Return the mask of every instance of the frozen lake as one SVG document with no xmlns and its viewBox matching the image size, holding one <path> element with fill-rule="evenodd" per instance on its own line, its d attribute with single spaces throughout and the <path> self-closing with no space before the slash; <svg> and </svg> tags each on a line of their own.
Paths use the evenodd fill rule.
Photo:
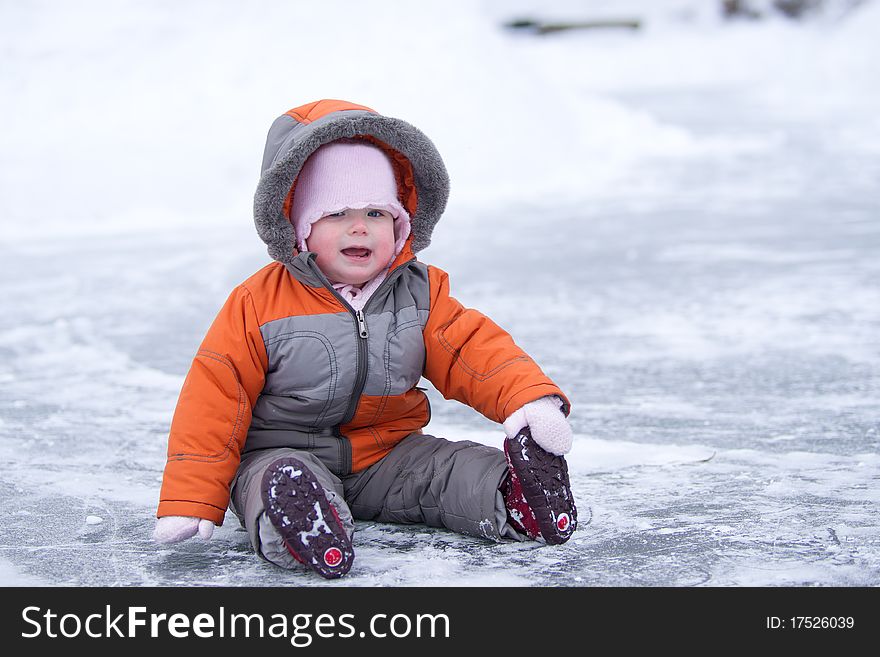
<svg viewBox="0 0 880 657">
<path fill-rule="evenodd" d="M 784 134 L 807 161 L 825 163 L 806 173 L 792 157 L 735 163 L 730 185 L 766 189 L 768 171 L 788 166 L 805 177 L 809 193 L 717 203 L 695 169 L 666 172 L 668 184 L 687 188 L 645 201 L 636 196 L 565 207 L 519 207 L 442 223 L 423 259 L 450 270 L 455 295 L 501 322 L 572 397 L 576 442 L 570 461 L 582 526 L 566 546 L 494 545 L 436 530 L 359 522 L 356 535 L 357 560 L 349 578 L 328 584 L 304 572 L 285 572 L 256 560 L 231 514 L 210 542 L 158 548 L 149 542 L 170 417 L 182 377 L 208 323 L 230 288 L 265 261 L 258 240 L 244 229 L 22 241 L 3 247 L 0 416 L 0 495 L 4 510 L 0 580 L 7 584 L 119 585 L 521 585 L 880 585 L 878 415 L 880 324 L 880 231 L 872 189 L 861 188 L 845 175 L 848 168 L 877 166 L 826 150 L 795 132 Z M 494 425 L 455 402 L 446 402 L 434 395 L 433 432 L 501 445 Z"/>
<path fill-rule="evenodd" d="M 257 559 L 231 513 L 211 541 L 158 547 L 150 541 L 171 416 L 184 375 L 210 321 L 234 286 L 268 261 L 246 213 L 235 223 L 141 226 L 26 233 L 0 243 L 0 585 L 168 586 L 175 585 L 270 586 L 880 586 L 880 227 L 876 112 L 853 106 L 833 116 L 800 112 L 795 119 L 733 86 L 647 84 L 607 90 L 604 97 L 710 146 L 681 158 L 640 157 L 611 188 L 572 192 L 482 204 L 456 202 L 456 168 L 452 168 L 453 202 L 421 259 L 450 272 L 453 296 L 489 315 L 507 329 L 572 398 L 575 441 L 569 460 L 581 523 L 570 543 L 554 548 L 512 543 L 496 545 L 434 529 L 357 522 L 354 565 L 348 577 L 329 583 L 306 571 L 284 571 Z M 500 427 L 432 391 L 432 434 L 501 446 Z M 550 178 L 555 158 L 532 151 L 528 166 Z"/>
</svg>

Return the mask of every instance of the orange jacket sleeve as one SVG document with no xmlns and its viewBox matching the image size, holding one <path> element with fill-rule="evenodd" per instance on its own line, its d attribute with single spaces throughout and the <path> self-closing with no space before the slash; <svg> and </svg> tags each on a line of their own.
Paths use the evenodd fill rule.
<svg viewBox="0 0 880 657">
<path fill-rule="evenodd" d="M 252 297 L 245 286 L 239 286 L 231 294 L 210 328 L 194 359 L 183 385 L 173 418 L 169 437 L 168 454 L 161 491 L 157 517 L 176 515 L 200 517 L 222 524 L 229 498 L 229 488 L 240 462 L 240 455 L 250 425 L 253 406 L 263 387 L 268 365 L 266 351 Z"/>
<path fill-rule="evenodd" d="M 435 267 L 429 267 L 430 297 L 430 315 L 425 328 L 426 360 L 424 375 L 446 399 L 455 399 L 472 407 L 491 420 L 501 423 L 512 413 L 527 403 L 547 395 L 558 395 L 564 402 L 563 411 L 568 414 L 570 406 L 567 398 L 539 367 L 513 340 L 511 336 L 486 316 L 475 310 L 466 308 L 449 295 L 448 274 Z"/>
</svg>

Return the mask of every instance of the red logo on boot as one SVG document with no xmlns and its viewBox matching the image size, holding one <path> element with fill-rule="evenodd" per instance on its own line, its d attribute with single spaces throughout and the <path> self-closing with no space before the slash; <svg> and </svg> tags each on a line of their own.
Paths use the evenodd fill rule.
<svg viewBox="0 0 880 657">
<path fill-rule="evenodd" d="M 556 523 L 557 528 L 561 533 L 568 529 L 570 520 L 567 513 L 564 513 L 559 516 Z"/>
<path fill-rule="evenodd" d="M 342 561 L 343 557 L 342 551 L 335 547 L 329 547 L 324 553 L 323 557 L 324 561 L 327 565 L 331 567 L 335 567 L 339 565 Z"/>
</svg>

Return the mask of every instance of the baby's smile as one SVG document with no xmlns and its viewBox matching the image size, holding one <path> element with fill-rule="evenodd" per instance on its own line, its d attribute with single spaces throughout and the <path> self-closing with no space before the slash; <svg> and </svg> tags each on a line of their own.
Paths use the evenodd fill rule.
<svg viewBox="0 0 880 657">
<path fill-rule="evenodd" d="M 341 250 L 342 254 L 356 262 L 368 260 L 372 252 L 370 249 L 363 247 L 348 247 Z"/>
</svg>

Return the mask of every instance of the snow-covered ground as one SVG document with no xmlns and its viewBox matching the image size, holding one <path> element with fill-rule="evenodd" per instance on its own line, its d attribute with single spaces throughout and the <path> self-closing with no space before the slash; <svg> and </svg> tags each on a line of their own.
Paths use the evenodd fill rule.
<svg viewBox="0 0 880 657">
<path fill-rule="evenodd" d="M 598 2 L 354 2 L 56 2 L 0 3 L 0 305 L 0 585 L 673 585 L 880 585 L 880 202 L 879 2 L 798 24 L 781 19 L 723 24 L 709 0 Z M 322 96 L 349 99 L 410 121 L 434 138 L 453 177 L 451 204 L 422 259 L 450 271 L 455 296 L 503 324 L 571 396 L 576 439 L 569 459 L 582 527 L 565 546 L 495 545 L 429 528 L 357 523 L 355 564 L 348 578 L 326 583 L 310 573 L 282 571 L 255 558 L 231 514 L 212 540 L 159 548 L 149 542 L 171 415 L 186 370 L 204 332 L 231 288 L 268 260 L 250 220 L 265 132 L 275 115 Z M 467 408 L 433 395 L 432 433 L 500 445 L 499 428 Z M 641 17 L 642 30 L 574 31 L 541 37 L 502 29 L 503 22 L 524 16 L 558 19 Z"/>
</svg>

